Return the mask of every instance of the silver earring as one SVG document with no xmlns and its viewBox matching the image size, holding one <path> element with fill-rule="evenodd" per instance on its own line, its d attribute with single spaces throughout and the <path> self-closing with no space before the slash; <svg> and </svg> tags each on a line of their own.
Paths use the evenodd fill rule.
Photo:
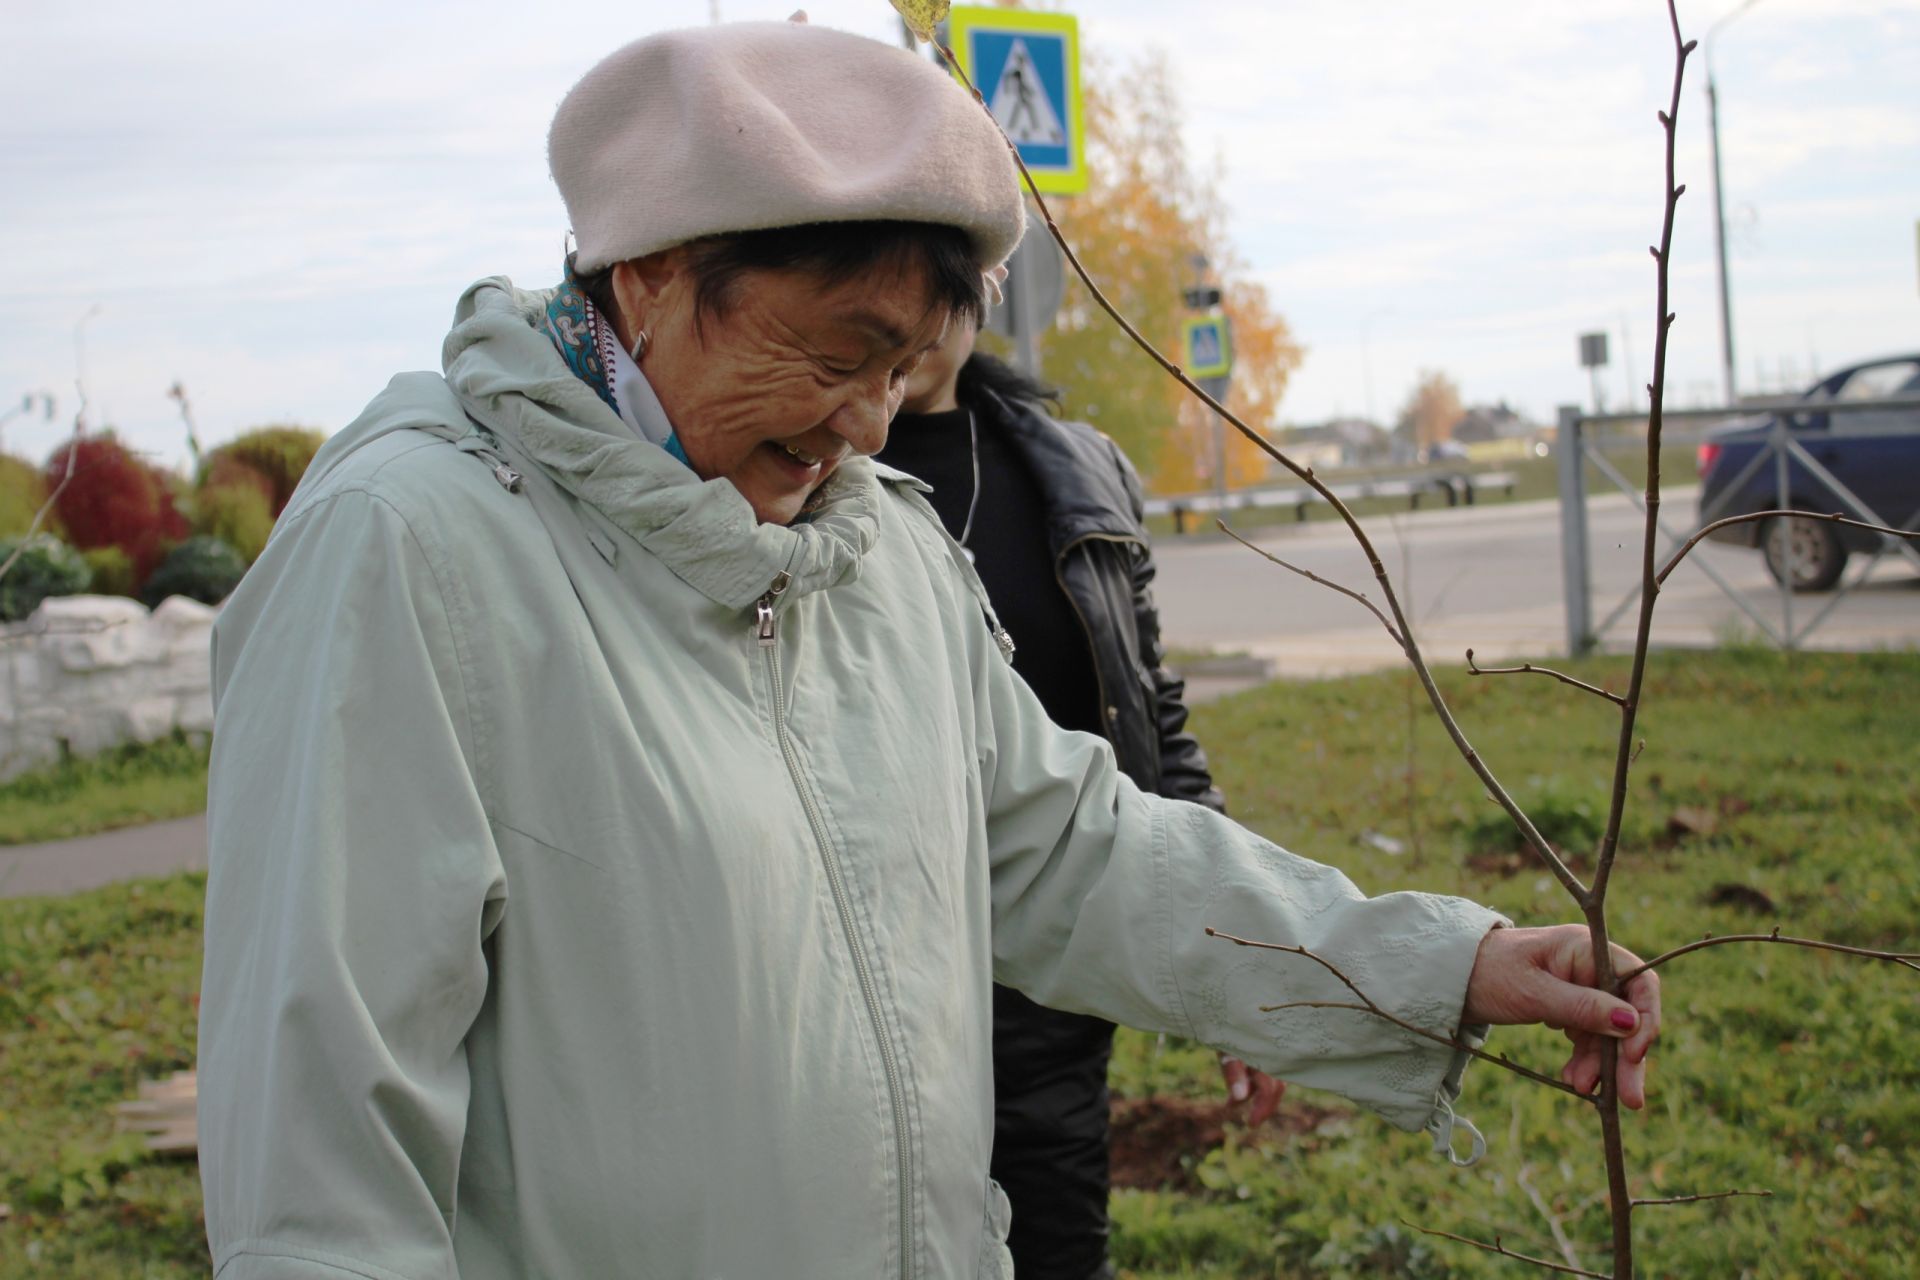
<svg viewBox="0 0 1920 1280">
<path fill-rule="evenodd" d="M 639 363 L 648 348 L 650 341 L 650 335 L 642 328 L 637 333 L 629 353 L 635 364 Z"/>
</svg>

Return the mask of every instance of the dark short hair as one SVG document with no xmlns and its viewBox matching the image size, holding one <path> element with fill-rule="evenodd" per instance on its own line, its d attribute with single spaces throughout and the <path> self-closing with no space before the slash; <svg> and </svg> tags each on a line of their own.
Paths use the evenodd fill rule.
<svg viewBox="0 0 1920 1280">
<path fill-rule="evenodd" d="M 983 392 L 988 392 L 1009 403 L 1052 407 L 1057 413 L 1063 397 L 1060 389 L 1027 374 L 988 352 L 977 350 L 972 353 L 959 371 L 956 382 L 956 397 L 962 404 L 977 408 Z"/>
<path fill-rule="evenodd" d="M 738 300 L 735 289 L 741 275 L 755 271 L 796 271 L 809 273 L 828 286 L 842 285 L 875 272 L 922 270 L 935 304 L 949 308 L 955 317 L 978 321 L 985 312 L 983 269 L 964 230 L 941 224 L 889 220 L 810 224 L 716 235 L 688 242 L 688 267 L 695 280 L 696 318 L 724 319 Z M 615 313 L 610 267 L 578 278 L 584 291 L 603 313 Z"/>
</svg>

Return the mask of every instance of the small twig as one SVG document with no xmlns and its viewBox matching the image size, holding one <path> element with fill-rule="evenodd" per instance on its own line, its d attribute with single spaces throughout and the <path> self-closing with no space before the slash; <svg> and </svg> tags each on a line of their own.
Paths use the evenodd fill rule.
<svg viewBox="0 0 1920 1280">
<path fill-rule="evenodd" d="M 1920 972 L 1920 953 L 1900 953 L 1861 948 L 1818 940 L 1783 935 L 1776 929 L 1766 934 L 1707 935 L 1700 940 L 1663 953 L 1624 974 L 1619 980 L 1623 986 L 1634 978 L 1680 956 L 1711 947 L 1736 943 L 1771 943 L 1834 952 L 1895 963 Z"/>
<path fill-rule="evenodd" d="M 1553 1262 L 1549 1260 L 1515 1252 L 1505 1247 L 1500 1236 L 1496 1234 L 1493 1244 L 1435 1229 L 1420 1226 L 1402 1217 L 1403 1224 L 1421 1233 L 1473 1246 L 1494 1254 L 1529 1263 L 1555 1272 L 1593 1278 L 1591 1280 L 1614 1280 L 1611 1275 Z"/>
<path fill-rule="evenodd" d="M 1516 1181 L 1545 1220 L 1555 1243 L 1568 1265 L 1576 1270 L 1580 1269 L 1580 1260 L 1570 1240 L 1566 1236 L 1560 1216 L 1552 1212 L 1544 1198 L 1533 1185 L 1528 1175 L 1528 1166 L 1523 1163 L 1516 1172 Z"/>
<path fill-rule="evenodd" d="M 1471 675 L 1539 674 L 1549 676 L 1561 682 L 1593 694 L 1623 707 L 1626 700 L 1612 692 L 1554 670 L 1527 663 L 1515 667 L 1495 668 L 1483 668 L 1476 665 L 1474 658 L 1474 650 L 1470 648 L 1465 651 L 1469 671 Z"/>
<path fill-rule="evenodd" d="M 73 434 L 68 442 L 66 464 L 60 479 L 36 512 L 24 534 L 20 537 L 13 550 L 0 565 L 0 580 L 4 578 L 30 547 L 32 540 L 55 509 L 60 498 L 74 477 L 79 451 L 78 446 L 84 436 L 86 424 L 87 398 L 84 378 L 78 381 L 80 395 L 80 406 L 75 415 Z"/>
<path fill-rule="evenodd" d="M 1701 528 L 1675 553 L 1655 577 L 1655 585 L 1661 585 L 1690 551 L 1713 532 L 1729 526 L 1783 517 L 1829 522 L 1895 537 L 1914 539 L 1920 538 L 1920 530 L 1897 529 L 1849 518 L 1839 513 L 1819 513 L 1795 510 L 1774 509 L 1723 518 Z"/>
<path fill-rule="evenodd" d="M 176 379 L 166 394 L 178 404 L 181 417 L 185 427 L 187 443 L 196 471 L 202 465 L 203 455 L 188 394 L 182 381 Z"/>
<path fill-rule="evenodd" d="M 1404 1020 L 1380 1007 L 1333 963 L 1304 947 L 1249 940 L 1207 926 L 1206 934 L 1246 947 L 1270 950 L 1301 956 L 1320 965 L 1352 992 L 1360 1003 L 1328 1001 L 1299 1001 L 1259 1007 L 1261 1012 L 1274 1012 L 1300 1008 L 1347 1010 L 1369 1014 L 1422 1038 L 1464 1053 L 1591 1104 L 1596 1100 L 1565 1082 L 1514 1062 L 1503 1054 L 1493 1054 L 1470 1046 L 1453 1037 L 1441 1035 Z"/>
<path fill-rule="evenodd" d="M 1381 623 L 1395 643 L 1404 651 L 1407 645 L 1385 614 L 1362 593 L 1326 579 L 1310 571 L 1290 563 L 1274 555 L 1241 536 L 1221 519 L 1215 521 L 1221 531 L 1238 543 L 1282 568 L 1356 601 L 1369 610 Z"/>
<path fill-rule="evenodd" d="M 1736 1197 L 1772 1198 L 1774 1193 L 1769 1190 L 1732 1190 L 1723 1192 L 1664 1198 L 1637 1198 L 1631 1201 L 1632 1208 L 1686 1204 Z"/>
</svg>

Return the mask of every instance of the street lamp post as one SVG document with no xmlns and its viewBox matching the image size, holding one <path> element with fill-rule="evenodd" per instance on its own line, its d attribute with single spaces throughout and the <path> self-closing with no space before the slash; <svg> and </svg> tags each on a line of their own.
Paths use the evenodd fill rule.
<svg viewBox="0 0 1920 1280">
<path fill-rule="evenodd" d="M 1746 1 L 1714 23 L 1702 41 L 1707 72 L 1706 81 L 1715 199 L 1715 234 L 1721 319 L 1723 379 L 1726 404 L 1736 404 L 1735 362 L 1726 245 L 1726 221 L 1724 207 L 1724 189 L 1719 138 L 1716 85 L 1711 60 L 1712 42 L 1716 33 L 1759 1 Z"/>
<path fill-rule="evenodd" d="M 1363 381 L 1363 393 L 1367 419 L 1371 425 L 1379 425 L 1376 418 L 1370 363 L 1370 330 L 1375 320 L 1391 315 L 1394 308 L 1387 307 L 1373 310 L 1364 317 L 1361 326 L 1361 346 Z"/>
</svg>

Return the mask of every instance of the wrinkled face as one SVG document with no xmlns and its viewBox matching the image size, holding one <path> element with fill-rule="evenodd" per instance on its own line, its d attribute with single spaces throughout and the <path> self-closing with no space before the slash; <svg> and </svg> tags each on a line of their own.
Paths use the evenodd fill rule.
<svg viewBox="0 0 1920 1280">
<path fill-rule="evenodd" d="M 627 335 L 629 319 L 651 335 L 641 366 L 696 472 L 704 479 L 725 478 L 745 497 L 762 523 L 790 523 L 810 494 L 850 455 L 879 452 L 910 375 L 945 335 L 950 312 L 934 303 L 920 272 L 883 271 L 842 285 L 827 285 L 805 271 L 745 272 L 732 285 L 733 305 L 722 315 L 695 316 L 695 280 L 678 252 L 671 251 L 615 267 L 614 287 Z"/>
</svg>

